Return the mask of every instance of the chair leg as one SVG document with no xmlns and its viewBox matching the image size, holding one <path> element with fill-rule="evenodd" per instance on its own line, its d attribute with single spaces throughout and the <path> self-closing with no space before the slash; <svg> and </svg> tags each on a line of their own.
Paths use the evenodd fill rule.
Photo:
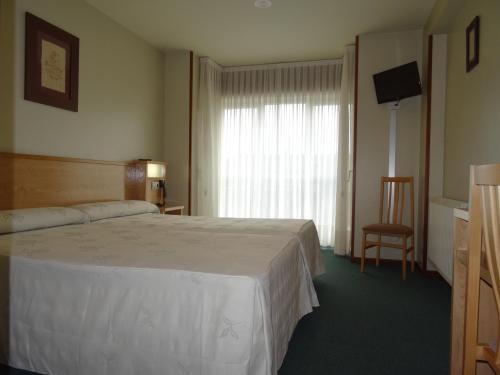
<svg viewBox="0 0 500 375">
<path fill-rule="evenodd" d="M 411 272 L 414 272 L 415 268 L 415 249 L 414 236 L 412 236 L 411 244 L 412 248 L 411 255 Z"/>
<path fill-rule="evenodd" d="M 364 272 L 365 270 L 365 264 L 366 246 L 366 234 L 364 231 L 362 240 L 361 259 L 361 272 Z"/>
<path fill-rule="evenodd" d="M 402 262 L 402 279 L 405 280 L 406 280 L 406 276 L 407 260 L 407 237 L 405 236 L 403 236 L 403 246 L 402 251 L 403 255 Z"/>
<path fill-rule="evenodd" d="M 380 246 L 381 245 L 377 246 L 376 253 L 376 266 L 378 267 L 380 264 Z M 382 242 L 381 241 L 381 235 L 379 235 L 378 238 L 378 243 Z"/>
</svg>

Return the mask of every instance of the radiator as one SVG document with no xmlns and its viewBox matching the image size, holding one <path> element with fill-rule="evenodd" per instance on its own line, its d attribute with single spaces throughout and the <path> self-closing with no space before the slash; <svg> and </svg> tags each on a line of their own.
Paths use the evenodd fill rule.
<svg viewBox="0 0 500 375">
<path fill-rule="evenodd" d="M 451 286 L 453 277 L 453 230 L 454 217 L 453 210 L 456 208 L 467 208 L 467 204 L 463 202 L 439 197 L 431 198 L 429 209 L 428 236 L 428 254 L 429 270 L 433 266 Z"/>
</svg>

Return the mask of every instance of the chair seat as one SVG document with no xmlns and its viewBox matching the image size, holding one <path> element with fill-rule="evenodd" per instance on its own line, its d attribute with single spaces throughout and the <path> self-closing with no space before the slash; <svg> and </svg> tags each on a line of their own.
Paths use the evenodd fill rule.
<svg viewBox="0 0 500 375">
<path fill-rule="evenodd" d="M 404 225 L 398 224 L 382 224 L 372 224 L 362 227 L 363 231 L 370 233 L 377 233 L 388 235 L 405 235 L 409 236 L 413 234 L 413 230 L 409 227 Z"/>
</svg>

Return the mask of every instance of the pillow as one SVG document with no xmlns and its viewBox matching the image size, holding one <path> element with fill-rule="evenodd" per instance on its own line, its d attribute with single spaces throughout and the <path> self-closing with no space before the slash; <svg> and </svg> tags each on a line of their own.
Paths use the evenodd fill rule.
<svg viewBox="0 0 500 375">
<path fill-rule="evenodd" d="M 146 213 L 158 213 L 159 209 L 157 206 L 146 201 L 130 200 L 124 201 L 100 202 L 99 203 L 81 204 L 72 207 L 79 210 L 80 210 L 86 214 L 90 221 L 94 221 L 109 218 L 128 216 Z"/>
<path fill-rule="evenodd" d="M 63 207 L 48 207 L 46 208 L 35 208 L 0 211 L 0 234 L 12 233 L 59 226 L 73 224 L 82 224 L 88 221 L 86 214 L 81 211 L 75 209 Z"/>
</svg>

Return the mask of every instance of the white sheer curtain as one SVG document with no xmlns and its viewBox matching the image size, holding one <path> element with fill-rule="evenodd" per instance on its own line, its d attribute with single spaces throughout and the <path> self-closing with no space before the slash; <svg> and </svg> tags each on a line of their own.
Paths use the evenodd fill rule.
<svg viewBox="0 0 500 375">
<path fill-rule="evenodd" d="M 200 62 L 200 89 L 197 128 L 198 214 L 216 216 L 284 218 L 302 218 L 313 219 L 317 226 L 322 246 L 333 246 L 335 242 L 336 211 L 339 186 L 345 195 L 344 183 L 337 182 L 340 159 L 343 164 L 346 158 L 338 156 L 340 136 L 344 136 L 339 125 L 343 102 L 341 93 L 342 61 L 326 61 L 231 68 L 222 68 L 204 57 Z"/>
<path fill-rule="evenodd" d="M 352 206 L 352 185 L 353 155 L 352 151 L 353 143 L 354 107 L 355 69 L 355 45 L 346 46 L 343 63 L 341 90 L 341 95 L 338 150 L 339 156 L 337 172 L 337 199 L 335 225 L 335 239 L 334 244 L 335 253 L 341 255 L 345 255 L 350 253 Z"/>
<path fill-rule="evenodd" d="M 218 208 L 220 169 L 220 148 L 222 117 L 221 100 L 222 71 L 221 67 L 211 60 L 207 58 L 200 58 L 199 84 L 198 99 L 198 108 L 193 136 L 194 150 L 193 149 L 196 174 L 195 178 L 196 182 L 196 211 L 198 215 L 209 216 L 218 216 Z"/>
</svg>

